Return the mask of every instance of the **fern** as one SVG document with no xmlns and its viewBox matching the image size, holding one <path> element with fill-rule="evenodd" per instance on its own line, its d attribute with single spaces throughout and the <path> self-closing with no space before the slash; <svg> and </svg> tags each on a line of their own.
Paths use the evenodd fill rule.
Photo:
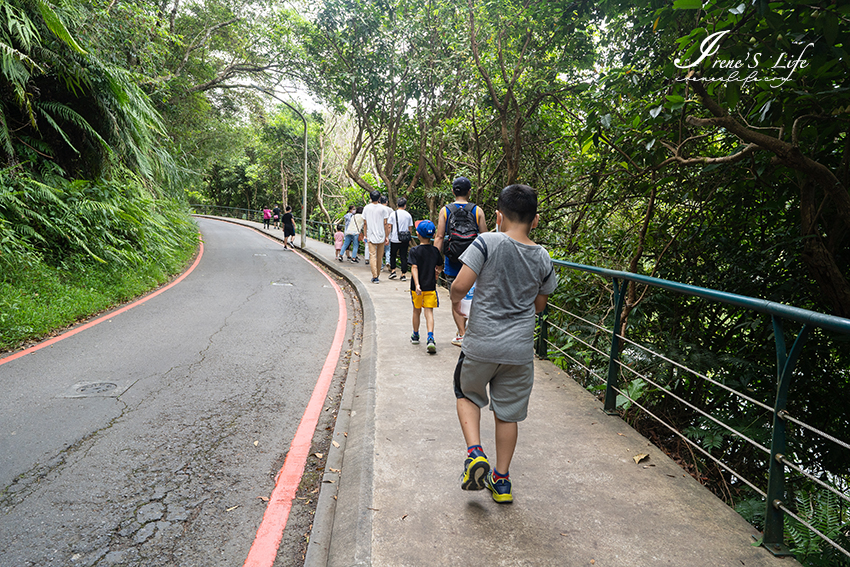
<svg viewBox="0 0 850 567">
<path fill-rule="evenodd" d="M 844 518 L 844 512 L 838 498 L 834 493 L 826 491 L 799 491 L 796 495 L 796 515 L 834 541 L 845 537 L 842 532 L 848 525 Z M 828 565 L 838 566 L 850 564 L 846 556 L 837 553 L 834 548 L 798 521 L 789 517 L 785 523 L 785 533 L 793 552 L 802 563 L 813 566 Z"/>
</svg>

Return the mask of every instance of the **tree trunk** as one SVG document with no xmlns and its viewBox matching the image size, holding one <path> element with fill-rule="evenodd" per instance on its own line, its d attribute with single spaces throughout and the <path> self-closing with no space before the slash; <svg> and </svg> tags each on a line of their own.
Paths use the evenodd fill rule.
<svg viewBox="0 0 850 567">
<path fill-rule="evenodd" d="M 287 188 L 288 183 L 286 174 L 286 170 L 284 164 L 283 155 L 283 151 L 281 151 L 280 171 L 281 187 L 282 208 L 284 211 L 288 203 Z"/>
<path fill-rule="evenodd" d="M 816 202 L 815 184 L 806 178 L 801 185 L 801 234 L 804 243 L 801 258 L 813 279 L 817 282 L 821 293 L 834 309 L 835 315 L 846 318 L 850 317 L 850 290 L 846 284 L 846 280 L 839 268 L 833 254 L 826 244 L 818 229 L 820 224 L 818 216 L 819 212 Z"/>
<path fill-rule="evenodd" d="M 637 274 L 640 260 L 643 254 L 646 236 L 650 222 L 654 215 L 657 187 L 653 180 L 649 201 L 643 222 L 639 233 L 638 246 L 631 258 L 629 265 L 628 271 Z M 640 302 L 637 298 L 636 282 L 631 281 L 628 285 L 626 301 L 624 302 L 623 309 L 621 316 L 621 322 L 620 335 L 625 336 L 630 312 L 635 309 Z"/>
<path fill-rule="evenodd" d="M 323 198 L 323 177 L 324 155 L 324 132 L 322 131 L 319 136 L 320 153 L 318 166 L 317 197 L 317 202 L 321 211 L 325 217 L 328 223 L 331 227 L 331 232 L 333 232 L 332 220 L 324 205 Z"/>
</svg>

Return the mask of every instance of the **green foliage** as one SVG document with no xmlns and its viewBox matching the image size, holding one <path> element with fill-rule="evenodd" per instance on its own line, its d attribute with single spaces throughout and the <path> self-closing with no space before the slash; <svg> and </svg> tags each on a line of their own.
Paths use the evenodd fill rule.
<svg viewBox="0 0 850 567">
<path fill-rule="evenodd" d="M 57 328 L 151 289 L 182 269 L 196 249 L 197 228 L 179 204 L 170 199 L 153 199 L 130 172 L 112 180 L 67 182 L 60 189 L 7 171 L 0 171 L 0 292 L 0 348 L 12 348 L 24 341 L 42 336 Z"/>
<path fill-rule="evenodd" d="M 817 491 L 800 491 L 796 493 L 796 514 L 827 537 L 847 549 L 850 542 L 848 535 L 850 528 L 850 518 L 836 495 L 830 492 L 821 490 Z M 793 518 L 786 518 L 785 529 L 786 539 L 797 559 L 806 567 L 837 567 L 850 565 L 848 557 L 833 548 L 813 532 Z"/>
<path fill-rule="evenodd" d="M 634 402 L 638 402 L 643 397 L 647 384 L 642 378 L 637 378 L 630 381 L 625 385 L 625 395 L 618 394 L 616 398 L 616 406 L 626 412 L 631 408 Z"/>
</svg>

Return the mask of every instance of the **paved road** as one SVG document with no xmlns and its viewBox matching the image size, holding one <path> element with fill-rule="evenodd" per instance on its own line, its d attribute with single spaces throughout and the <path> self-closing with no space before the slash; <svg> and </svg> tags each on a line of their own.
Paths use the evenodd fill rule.
<svg viewBox="0 0 850 567">
<path fill-rule="evenodd" d="M 180 284 L 139 306 L 54 345 L 0 366 L 0 563 L 5 566 L 100 565 L 242 565 L 266 506 L 258 497 L 269 494 L 330 347 L 337 322 L 336 295 L 326 278 L 300 257 L 250 229 L 199 218 L 206 252 L 197 268 Z M 115 384 L 110 386 L 80 387 L 80 384 Z"/>
</svg>

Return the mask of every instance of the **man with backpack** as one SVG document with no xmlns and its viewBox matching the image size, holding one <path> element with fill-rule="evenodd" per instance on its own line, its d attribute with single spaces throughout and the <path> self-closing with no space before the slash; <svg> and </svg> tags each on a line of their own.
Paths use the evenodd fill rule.
<svg viewBox="0 0 850 567">
<path fill-rule="evenodd" d="M 457 177 L 452 184 L 452 190 L 455 197 L 455 201 L 441 209 L 434 241 L 434 245 L 444 253 L 444 273 L 449 284 L 449 288 L 462 267 L 459 257 L 472 243 L 480 233 L 488 232 L 483 210 L 467 200 L 471 189 L 471 182 L 465 177 Z M 456 323 L 457 331 L 456 337 L 452 341 L 453 345 L 462 346 L 463 338 L 465 331 L 465 318 L 453 310 L 452 314 Z"/>
</svg>

